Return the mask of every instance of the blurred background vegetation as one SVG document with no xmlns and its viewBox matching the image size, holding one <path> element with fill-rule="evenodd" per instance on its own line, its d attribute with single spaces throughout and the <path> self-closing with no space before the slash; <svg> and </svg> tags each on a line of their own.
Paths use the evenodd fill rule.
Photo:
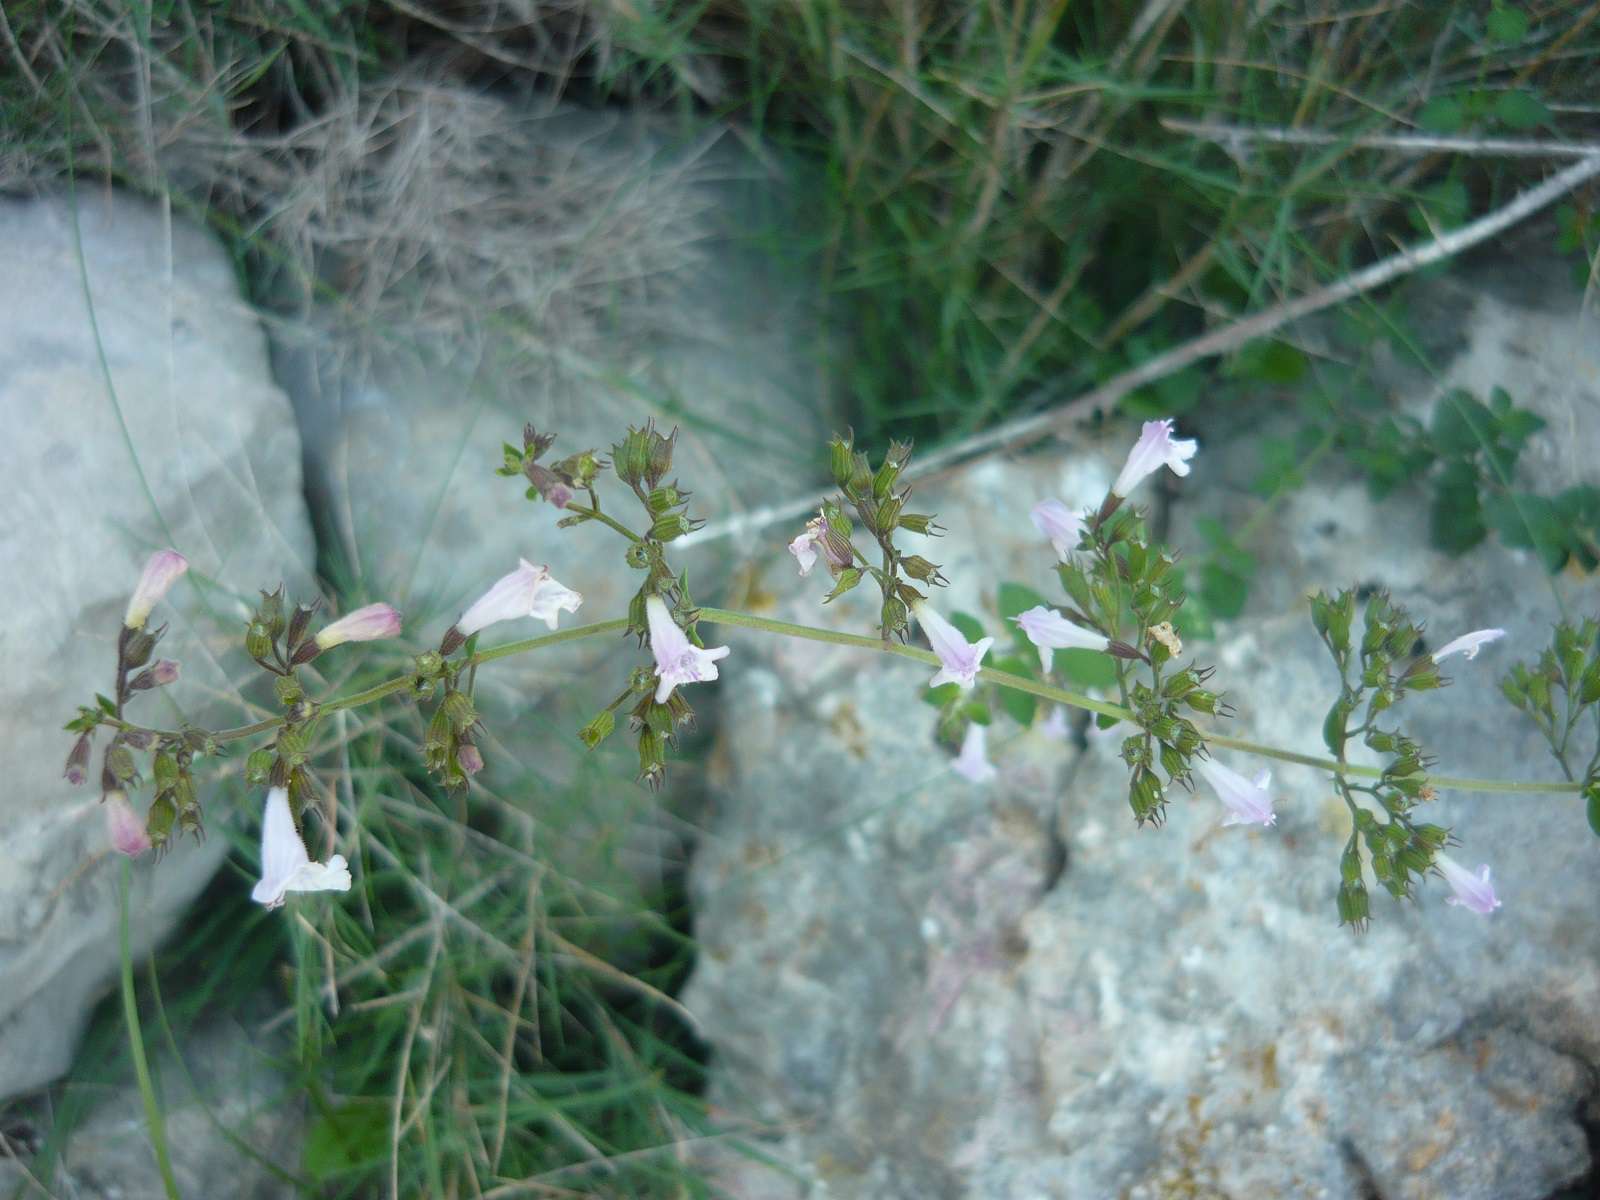
<svg viewBox="0 0 1600 1200">
<path fill-rule="evenodd" d="M 893 434 L 936 445 L 1067 398 L 1196 334 L 1293 296 L 1496 207 L 1549 169 L 1549 160 L 1369 145 L 1391 134 L 1581 140 L 1599 136 L 1600 4 L 1045 0 L 816 2 L 309 0 L 8 0 L 0 9 L 0 187 L 127 185 L 210 225 L 232 250 L 246 292 L 275 320 L 289 320 L 312 301 L 335 306 L 376 342 L 513 325 L 541 347 L 595 337 L 617 295 L 589 290 L 484 306 L 473 287 L 450 287 L 474 234 L 438 241 L 434 207 L 404 203 L 430 169 L 516 183 L 462 106 L 426 108 L 433 141 L 411 137 L 431 89 L 450 85 L 542 112 L 556 104 L 651 111 L 686 144 L 716 128 L 774 164 L 794 203 L 739 233 L 817 291 L 826 335 L 810 400 L 876 450 Z M 466 798 L 439 794 L 419 769 L 417 728 L 363 725 L 327 747 L 369 864 L 349 902 L 307 918 L 256 913 L 226 876 L 145 979 L 146 1033 L 155 1041 L 207 1010 L 252 1009 L 276 995 L 288 1095 L 309 1094 L 311 1122 L 303 1161 L 279 1165 L 315 1195 L 705 1195 L 686 1147 L 722 1127 L 696 1099 L 705 1053 L 670 998 L 693 961 L 678 860 L 632 888 L 618 831 L 647 806 L 619 755 L 584 756 L 571 733 L 588 714 L 556 701 L 516 734 L 552 748 L 538 766 Z M 1325 454 L 1342 453 L 1384 491 L 1429 481 L 1442 544 L 1464 551 L 1490 533 L 1539 550 L 1551 568 L 1593 564 L 1600 494 L 1542 497 L 1514 483 L 1515 452 L 1532 430 L 1510 396 L 1450 399 L 1428 423 L 1392 412 L 1363 367 L 1377 341 L 1429 365 L 1400 288 L 1342 312 L 1340 360 L 1311 356 L 1288 335 L 1172 376 L 1122 401 L 1127 416 L 1180 415 L 1292 386 L 1304 417 L 1297 436 L 1265 445 L 1258 491 L 1266 504 Z M 1253 570 L 1246 531 L 1213 528 L 1195 569 L 1202 616 L 1238 613 Z M 1571 196 L 1540 230 L 1592 288 L 1600 224 L 1594 187 Z M 107 1012 L 65 1097 L 121 1073 L 115 1015 Z M 534 229 L 545 205 L 582 206 L 591 183 L 580 177 L 521 198 Z M 658 820 L 675 834 L 696 790 L 693 766 Z M 1229 135 L 1218 126 L 1301 130 L 1303 145 Z M 585 251 L 597 262 L 629 250 L 603 243 Z"/>
</svg>

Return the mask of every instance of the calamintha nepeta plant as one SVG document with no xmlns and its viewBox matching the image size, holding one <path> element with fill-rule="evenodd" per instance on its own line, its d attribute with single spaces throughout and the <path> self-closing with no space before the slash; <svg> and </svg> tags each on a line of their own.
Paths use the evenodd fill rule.
<svg viewBox="0 0 1600 1200">
<path fill-rule="evenodd" d="M 955 750 L 951 770 L 980 787 L 996 776 L 987 731 L 999 712 L 1033 723 L 1040 698 L 1052 704 L 1037 726 L 1048 736 L 1066 736 L 1065 706 L 1089 710 L 1094 734 L 1116 739 L 1129 772 L 1127 801 L 1137 824 L 1161 825 L 1175 789 L 1193 790 L 1197 775 L 1222 803 L 1226 824 L 1275 825 L 1270 772 L 1247 775 L 1215 755 L 1218 749 L 1324 767 L 1351 817 L 1332 897 L 1341 922 L 1362 929 L 1371 918 L 1368 880 L 1405 899 L 1431 874 L 1451 888 L 1450 902 L 1485 916 L 1500 906 L 1487 864 L 1470 870 L 1449 856 L 1450 830 L 1420 818 L 1439 791 L 1583 791 L 1600 834 L 1600 620 L 1559 626 L 1550 651 L 1506 676 L 1501 691 L 1545 733 L 1569 782 L 1537 784 L 1441 777 L 1419 743 L 1393 723 L 1401 701 L 1442 686 L 1444 659 L 1474 659 L 1502 630 L 1469 631 L 1430 653 L 1419 651 L 1421 626 L 1384 592 L 1316 594 L 1310 616 L 1338 671 L 1338 691 L 1321 730 L 1331 759 L 1246 742 L 1197 723 L 1229 718 L 1233 711 L 1211 685 L 1214 669 L 1189 658 L 1174 624 L 1186 600 L 1173 555 L 1151 537 L 1143 512 L 1128 501 L 1143 480 L 1164 468 L 1185 477 L 1198 448 L 1164 420 L 1148 422 L 1102 503 L 1081 513 L 1048 496 L 1032 509 L 1032 522 L 1050 549 L 1063 599 L 1016 610 L 1010 618 L 1039 657 L 984 665 L 997 639 L 935 601 L 945 575 L 917 550 L 944 532 L 931 515 L 908 511 L 910 445 L 894 442 L 877 466 L 845 436 L 828 445 L 837 492 L 787 545 L 802 577 L 823 564 L 832 582 L 824 604 L 871 580 L 879 590 L 875 636 L 852 635 L 694 604 L 686 575 L 668 563 L 669 546 L 702 523 L 688 515 L 689 495 L 671 475 L 677 431 L 663 435 L 650 423 L 629 430 L 606 459 L 592 449 L 546 463 L 555 438 L 527 425 L 520 446 L 504 445 L 500 474 L 525 480 L 527 498 L 561 510 L 560 526 L 602 525 L 621 539 L 622 564 L 641 579 L 624 616 L 560 631 L 559 617 L 579 611 L 582 596 L 527 559 L 495 583 L 396 678 L 347 696 L 318 701 L 308 694 L 301 669 L 341 645 L 399 637 L 402 616 L 386 603 L 370 604 L 311 631 L 317 602 L 287 608 L 281 589 L 264 593 L 243 634 L 247 653 L 272 681 L 280 715 L 232 730 L 158 729 L 136 724 L 126 710 L 139 693 L 177 682 L 178 664 L 152 658 L 166 627 L 150 629 L 149 617 L 189 564 L 173 549 L 153 554 L 134 589 L 118 639 L 113 691 L 82 707 L 66 728 L 77 734 L 64 774 L 75 785 L 87 781 L 96 734 L 106 734 L 99 777 L 111 846 L 131 857 L 204 829 L 192 765 L 249 738 L 270 739 L 244 758 L 245 780 L 264 789 L 261 871 L 253 899 L 275 908 L 295 893 L 348 890 L 352 867 L 340 853 L 314 860 L 302 832 L 307 812 L 331 815 L 336 799 L 317 777 L 312 748 L 328 715 L 395 696 L 431 708 L 421 753 L 428 771 L 447 789 L 465 788 L 484 765 L 474 687 L 478 668 L 497 659 L 580 638 L 626 631 L 651 655 L 629 669 L 615 698 L 578 732 L 590 749 L 614 733 L 621 713 L 636 743 L 641 782 L 659 788 L 678 733 L 695 719 L 685 688 L 716 680 L 729 647 L 704 645 L 701 624 L 736 626 L 898 655 L 936 667 L 924 697 L 939 708 L 938 735 Z M 1115 701 L 1062 688 L 1054 669 L 1060 650 L 1105 656 Z M 541 619 L 549 635 L 480 650 L 479 635 L 497 623 Z M 638 524 L 602 506 L 599 484 L 608 472 L 625 490 Z M 1574 770 L 1591 717 L 1595 741 L 1585 764 Z M 1352 763 L 1349 748 L 1360 742 L 1379 765 Z M 147 785 L 151 796 L 141 816 L 129 797 Z M 930 649 L 908 644 L 919 628 Z"/>
</svg>

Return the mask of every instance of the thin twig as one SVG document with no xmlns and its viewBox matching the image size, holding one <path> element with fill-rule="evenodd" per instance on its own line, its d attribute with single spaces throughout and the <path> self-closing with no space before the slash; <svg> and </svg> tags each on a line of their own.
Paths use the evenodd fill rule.
<svg viewBox="0 0 1600 1200">
<path fill-rule="evenodd" d="M 1016 449 L 1065 430 L 1075 422 L 1112 405 L 1132 391 L 1173 374 L 1202 359 L 1228 352 L 1289 323 L 1377 288 L 1486 241 L 1600 175 L 1600 153 L 1574 163 L 1480 219 L 1378 261 L 1327 286 L 1195 338 L 1110 379 L 1094 389 L 1062 403 L 1044 388 L 1022 407 L 1034 410 L 928 455 L 905 472 L 903 480 L 924 479 L 984 455 Z M 681 545 L 699 544 L 727 537 L 744 535 L 814 512 L 834 491 L 829 489 L 713 522 L 679 540 Z"/>
<path fill-rule="evenodd" d="M 1491 138 L 1420 134 L 1343 134 L 1303 128 L 1245 126 L 1215 121 L 1196 121 L 1164 116 L 1159 123 L 1169 131 L 1221 143 L 1266 142 L 1287 145 L 1312 146 L 1337 145 L 1354 148 L 1395 150 L 1411 153 L 1451 153 L 1490 157 L 1528 157 L 1583 158 L 1600 154 L 1600 143 L 1542 139 Z"/>
</svg>

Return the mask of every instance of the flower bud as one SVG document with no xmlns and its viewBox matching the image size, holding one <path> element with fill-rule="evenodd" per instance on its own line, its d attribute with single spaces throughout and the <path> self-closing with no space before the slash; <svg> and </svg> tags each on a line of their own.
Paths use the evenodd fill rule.
<svg viewBox="0 0 1600 1200">
<path fill-rule="evenodd" d="M 122 664 L 126 669 L 138 669 L 147 664 L 162 631 L 158 630 L 153 633 L 142 629 L 125 628 L 120 645 Z"/>
<path fill-rule="evenodd" d="M 1147 768 L 1141 767 L 1135 770 L 1130 784 L 1129 799 L 1130 806 L 1140 827 L 1148 820 L 1160 825 L 1164 800 L 1162 788 L 1156 775 Z"/>
<path fill-rule="evenodd" d="M 180 671 L 179 664 L 173 660 L 162 659 L 137 675 L 128 684 L 130 690 L 140 691 L 168 685 L 177 681 Z"/>
<path fill-rule="evenodd" d="M 939 566 L 917 555 L 911 555 L 900 560 L 902 568 L 910 578 L 923 582 L 943 585 L 948 582 L 941 574 Z"/>
<path fill-rule="evenodd" d="M 321 651 L 349 642 L 363 642 L 395 637 L 401 632 L 402 622 L 401 614 L 390 605 L 383 603 L 373 603 L 358 609 L 323 628 L 316 636 L 313 644 Z"/>
<path fill-rule="evenodd" d="M 273 640 L 268 626 L 259 620 L 251 622 L 247 629 L 245 641 L 245 649 L 252 659 L 259 661 L 266 659 L 271 654 L 273 647 Z"/>
<path fill-rule="evenodd" d="M 679 431 L 675 426 L 670 434 L 664 437 L 648 426 L 648 457 L 646 478 L 650 487 L 654 488 L 664 476 L 671 471 L 676 439 Z"/>
<path fill-rule="evenodd" d="M 1353 926 L 1360 930 L 1366 928 L 1370 918 L 1370 908 L 1367 890 L 1359 881 L 1348 881 L 1341 885 L 1338 895 L 1337 905 L 1341 923 Z"/>
<path fill-rule="evenodd" d="M 483 770 L 484 762 L 481 753 L 472 742 L 463 740 L 457 748 L 457 763 L 462 773 L 469 778 Z"/>
<path fill-rule="evenodd" d="M 92 743 L 90 734 L 85 732 L 77 738 L 67 758 L 64 771 L 64 777 L 71 786 L 78 786 L 85 782 L 88 763 L 91 755 Z"/>
<path fill-rule="evenodd" d="M 615 723 L 614 715 L 611 710 L 605 710 L 598 714 L 580 730 L 578 735 L 585 746 L 592 750 L 613 731 Z"/>
<path fill-rule="evenodd" d="M 113 849 L 117 852 L 130 857 L 134 857 L 150 849 L 153 844 L 144 824 L 133 809 L 125 792 L 119 790 L 108 791 L 102 798 L 105 813 L 108 836 Z"/>
<path fill-rule="evenodd" d="M 652 490 L 647 497 L 647 507 L 652 517 L 657 517 L 678 506 L 683 501 L 683 497 L 674 486 L 663 486 Z"/>
<path fill-rule="evenodd" d="M 123 627 L 135 630 L 143 628 L 153 608 L 188 569 L 188 561 L 174 549 L 159 550 L 147 560 L 128 605 Z"/>
<path fill-rule="evenodd" d="M 251 752 L 247 757 L 245 765 L 245 777 L 247 782 L 253 785 L 265 784 L 269 778 L 275 757 L 271 749 L 261 748 Z"/>
<path fill-rule="evenodd" d="M 1361 878 L 1361 861 L 1359 849 L 1353 838 L 1342 854 L 1340 862 L 1340 870 L 1342 881 L 1346 883 L 1359 882 Z"/>
<path fill-rule="evenodd" d="M 875 498 L 882 501 L 888 496 L 900 472 L 901 466 L 887 456 L 874 475 L 872 481 L 872 493 Z"/>
<path fill-rule="evenodd" d="M 612 447 L 613 467 L 618 477 L 630 486 L 640 483 L 645 477 L 650 465 L 650 450 L 649 437 L 645 429 L 630 428 L 621 442 Z"/>
<path fill-rule="evenodd" d="M 136 776 L 136 764 L 132 753 L 125 745 L 117 744 L 108 748 L 104 761 L 105 771 L 119 784 L 125 783 Z"/>
<path fill-rule="evenodd" d="M 465 733 L 477 720 L 477 716 L 473 703 L 467 694 L 458 690 L 450 691 L 443 701 L 441 707 L 452 729 L 459 733 Z"/>
<path fill-rule="evenodd" d="M 414 674 L 418 677 L 424 679 L 431 679 L 436 677 L 443 671 L 443 656 L 441 652 L 429 651 L 416 656 L 414 660 Z"/>
<path fill-rule="evenodd" d="M 298 647 L 303 639 L 310 620 L 319 606 L 318 602 L 309 605 L 297 604 L 289 620 L 286 635 L 286 645 L 292 650 Z"/>
<path fill-rule="evenodd" d="M 270 637 L 276 637 L 282 633 L 286 626 L 282 589 L 281 586 L 270 593 L 261 591 L 262 600 L 254 619 L 254 623 L 259 623 L 264 626 Z"/>
<path fill-rule="evenodd" d="M 1600 701 L 1600 659 L 1591 664 L 1581 677 L 1579 688 L 1579 697 L 1582 704 L 1587 705 Z"/>
<path fill-rule="evenodd" d="M 651 527 L 650 536 L 658 541 L 669 542 L 698 528 L 701 522 L 693 521 L 682 513 L 666 513 L 657 518 Z"/>
<path fill-rule="evenodd" d="M 886 535 L 892 533 L 898 525 L 899 518 L 903 505 L 903 498 L 891 496 L 882 501 L 877 510 L 873 523 L 873 527 L 878 533 Z"/>
<path fill-rule="evenodd" d="M 522 469 L 530 484 L 530 500 L 534 493 L 558 509 L 565 508 L 572 498 L 573 491 L 570 485 L 554 471 L 529 459 L 524 462 Z"/>
<path fill-rule="evenodd" d="M 837 486 L 844 488 L 850 481 L 853 471 L 852 447 L 849 439 L 835 435 L 828 445 L 830 472 Z"/>
</svg>

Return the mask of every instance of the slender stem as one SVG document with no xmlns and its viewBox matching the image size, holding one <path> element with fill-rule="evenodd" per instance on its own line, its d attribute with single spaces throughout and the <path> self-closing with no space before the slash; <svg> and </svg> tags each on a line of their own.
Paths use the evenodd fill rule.
<svg viewBox="0 0 1600 1200">
<path fill-rule="evenodd" d="M 565 507 L 568 513 L 599 521 L 636 543 L 645 540 L 608 515 L 598 510 L 598 506 L 588 509 L 570 503 Z"/>
<path fill-rule="evenodd" d="M 941 663 L 932 651 L 862 635 L 824 629 L 713 607 L 698 608 L 698 620 L 709 624 L 754 629 L 784 636 L 884 653 L 937 667 Z M 1133 723 L 1133 715 L 1127 707 L 992 668 L 981 668 L 977 676 L 987 683 Z M 1291 751 L 1217 733 L 1205 734 L 1207 744 L 1268 758 L 1305 765 L 1342 776 L 1376 779 L 1382 774 L 1378 768 L 1338 763 L 1334 759 Z M 464 661 L 464 665 L 474 666 L 572 641 L 626 631 L 628 620 L 621 618 L 570 628 L 480 651 Z M 1571 794 L 1581 790 L 1581 784 L 1568 781 L 1529 782 L 1429 774 L 1426 779 L 1436 787 L 1479 792 Z M 409 689 L 412 677 L 408 674 L 318 706 L 320 713 L 357 708 Z M 284 723 L 281 716 L 214 734 L 217 741 L 231 741 L 270 730 Z"/>
<path fill-rule="evenodd" d="M 180 1200 L 180 1195 L 170 1161 L 162 1112 L 155 1092 L 146 1057 L 135 991 L 129 927 L 131 860 L 123 857 L 119 880 L 119 948 L 121 964 L 121 992 L 131 1057 L 146 1116 L 149 1137 L 168 1200 Z"/>
</svg>

